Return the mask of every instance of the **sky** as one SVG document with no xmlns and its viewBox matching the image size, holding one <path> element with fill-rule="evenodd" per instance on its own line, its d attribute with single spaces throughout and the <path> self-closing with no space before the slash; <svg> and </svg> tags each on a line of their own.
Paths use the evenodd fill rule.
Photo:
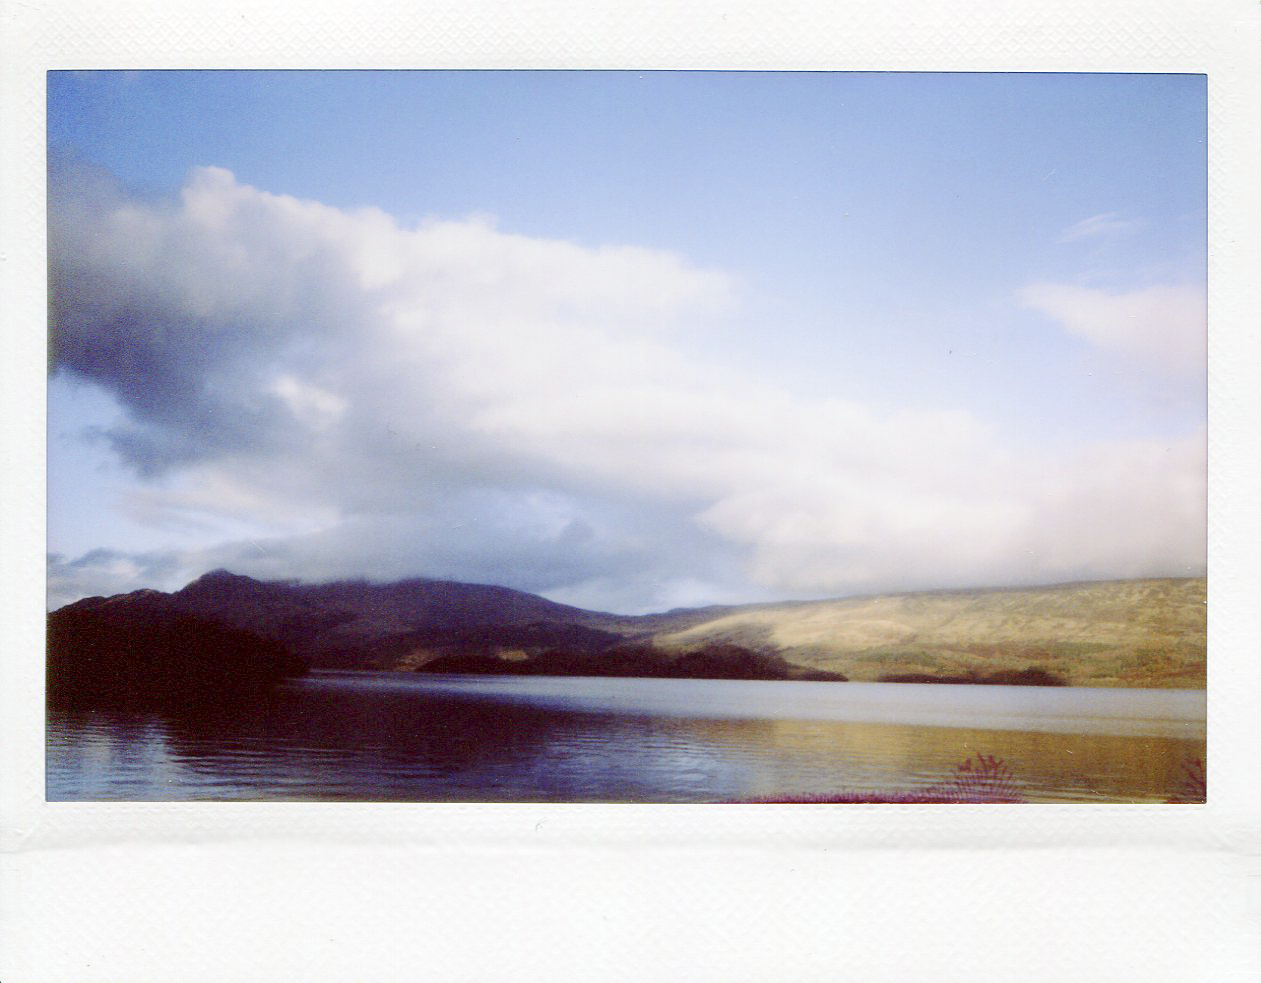
<svg viewBox="0 0 1261 983">
<path fill-rule="evenodd" d="M 49 73 L 49 398 L 48 606 L 150 586 L 169 591 L 216 567 L 269 580 L 432 577 L 508 585 L 588 608 L 634 613 L 705 604 L 1204 573 L 1206 562 L 1206 81 L 1199 75 L 611 72 L 160 72 Z"/>
</svg>

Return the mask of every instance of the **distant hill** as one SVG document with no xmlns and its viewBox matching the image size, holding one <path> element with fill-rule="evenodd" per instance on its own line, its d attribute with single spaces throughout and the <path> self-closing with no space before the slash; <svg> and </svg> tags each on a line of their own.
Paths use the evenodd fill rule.
<svg viewBox="0 0 1261 983">
<path fill-rule="evenodd" d="M 733 610 L 694 626 L 657 635 L 656 642 L 669 648 L 724 642 L 769 649 L 798 664 L 843 673 L 851 679 L 872 681 L 897 676 L 964 678 L 1037 669 L 1075 685 L 1130 687 L 1204 687 L 1206 680 L 1206 579 L 1193 578 L 1094 582 L 1049 587 L 923 592 L 828 601 L 763 605 Z"/>
<path fill-rule="evenodd" d="M 841 600 L 691 609 L 644 616 L 624 616 L 583 610 L 503 587 L 421 579 L 384 584 L 356 581 L 314 585 L 262 581 L 216 570 L 172 594 L 144 591 L 111 599 L 110 604 L 144 603 L 177 614 L 208 619 L 279 643 L 314 667 L 367 669 L 474 668 L 478 671 L 576 671 L 575 666 L 611 672 L 614 664 L 649 667 L 654 674 L 723 674 L 722 666 L 740 666 L 757 679 L 782 670 L 792 679 L 834 673 L 859 681 L 895 677 L 949 681 L 1067 682 L 1075 685 L 1200 687 L 1205 682 L 1205 579 L 1121 581 L 1039 588 L 928 592 Z"/>
</svg>

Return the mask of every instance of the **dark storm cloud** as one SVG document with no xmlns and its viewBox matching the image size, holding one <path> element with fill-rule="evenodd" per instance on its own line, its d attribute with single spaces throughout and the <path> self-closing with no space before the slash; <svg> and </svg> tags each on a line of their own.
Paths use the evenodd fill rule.
<svg viewBox="0 0 1261 983">
<path fill-rule="evenodd" d="M 143 475 L 156 475 L 175 466 L 240 450 L 268 451 L 292 436 L 282 403 L 264 385 L 269 365 L 297 343 L 321 331 L 344 310 L 345 271 L 314 249 L 296 269 L 266 270 L 265 260 L 277 248 L 261 227 L 244 222 L 231 249 L 213 227 L 191 220 L 186 207 L 126 198 L 106 177 L 79 164 L 53 159 L 49 182 L 50 352 L 52 372 L 71 372 L 108 390 L 128 413 L 128 424 L 108 434 L 117 452 Z"/>
</svg>

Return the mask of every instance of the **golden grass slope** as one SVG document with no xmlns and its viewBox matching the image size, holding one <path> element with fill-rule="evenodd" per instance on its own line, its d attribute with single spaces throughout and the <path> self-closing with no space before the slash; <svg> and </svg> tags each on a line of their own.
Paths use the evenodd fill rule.
<svg viewBox="0 0 1261 983">
<path fill-rule="evenodd" d="M 1075 686 L 1204 688 L 1206 677 L 1206 578 L 1080 583 L 1053 587 L 925 592 L 828 601 L 776 604 L 743 609 L 682 630 L 658 635 L 654 642 L 666 648 L 688 648 L 717 641 L 774 649 L 794 663 L 843 673 L 855 681 L 874 681 L 887 674 L 914 673 L 949 675 L 1040 667 Z"/>
</svg>

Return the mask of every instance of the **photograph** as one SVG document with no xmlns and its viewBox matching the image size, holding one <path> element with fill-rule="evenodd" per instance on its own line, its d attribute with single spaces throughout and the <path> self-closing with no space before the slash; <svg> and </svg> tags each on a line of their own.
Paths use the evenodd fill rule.
<svg viewBox="0 0 1261 983">
<path fill-rule="evenodd" d="M 1208 443 L 1209 84 L 1206 74 L 1150 72 L 473 69 L 55 69 L 47 72 L 47 539 L 44 788 L 46 802 L 862 805 L 1152 804 L 1168 815 L 1208 801 Z"/>
</svg>

